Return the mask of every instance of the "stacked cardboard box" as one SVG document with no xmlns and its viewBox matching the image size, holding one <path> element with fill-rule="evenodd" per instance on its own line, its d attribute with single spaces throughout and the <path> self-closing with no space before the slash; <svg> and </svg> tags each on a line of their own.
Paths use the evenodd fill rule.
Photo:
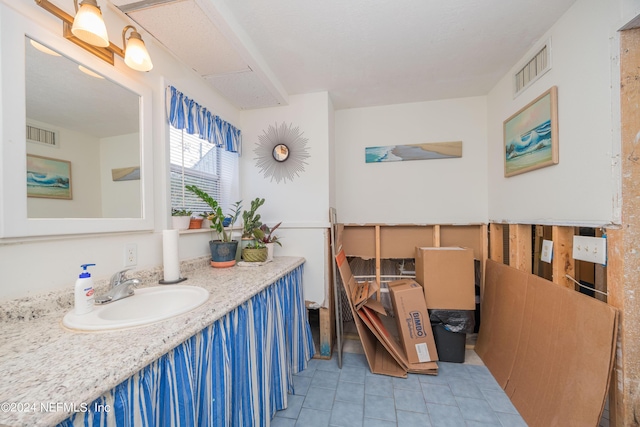
<svg viewBox="0 0 640 427">
<path fill-rule="evenodd" d="M 374 298 L 380 286 L 376 281 L 358 284 L 353 276 L 344 251 L 340 251 L 336 260 L 355 323 L 370 369 L 374 373 L 406 378 L 408 372 L 436 375 L 438 368 L 436 363 L 438 359 L 431 329 L 423 327 L 428 318 L 426 305 L 409 305 L 406 301 L 407 296 L 414 299 L 417 291 L 420 295 L 419 301 L 424 301 L 422 288 L 414 282 L 415 286 L 404 284 L 397 284 L 396 291 L 392 291 L 392 298 L 396 298 L 394 309 L 397 315 L 395 323 L 386 316 L 386 311 L 380 302 Z M 404 346 L 400 344 L 396 338 L 399 329 Z"/>
<path fill-rule="evenodd" d="M 415 247 L 416 280 L 424 287 L 424 298 L 429 309 L 438 311 L 452 318 L 464 318 L 464 313 L 468 313 L 476 309 L 475 290 L 475 272 L 474 255 L 472 249 L 457 247 Z M 463 363 L 465 358 L 465 346 L 466 334 L 464 333 L 450 331 L 448 325 L 434 325 L 433 330 L 441 361 Z"/>
<path fill-rule="evenodd" d="M 415 247 L 416 280 L 424 289 L 425 300 L 428 309 L 451 310 L 475 310 L 475 287 L 474 256 L 473 249 L 457 247 Z"/>
</svg>

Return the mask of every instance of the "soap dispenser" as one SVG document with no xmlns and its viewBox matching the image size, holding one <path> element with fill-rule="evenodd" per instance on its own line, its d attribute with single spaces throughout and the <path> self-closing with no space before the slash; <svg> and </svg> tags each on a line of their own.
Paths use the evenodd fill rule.
<svg viewBox="0 0 640 427">
<path fill-rule="evenodd" d="M 84 264 L 80 266 L 83 270 L 79 276 L 75 283 L 75 314 L 80 315 L 88 313 L 92 311 L 94 306 L 94 295 L 93 280 L 90 274 L 87 270 L 88 267 L 96 265 L 94 264 Z"/>
</svg>

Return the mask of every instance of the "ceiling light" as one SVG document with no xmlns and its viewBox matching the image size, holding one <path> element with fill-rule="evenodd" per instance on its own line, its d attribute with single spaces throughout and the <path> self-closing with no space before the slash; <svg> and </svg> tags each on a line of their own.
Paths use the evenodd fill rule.
<svg viewBox="0 0 640 427">
<path fill-rule="evenodd" d="M 59 53 L 39 43 L 32 39 L 30 39 L 30 44 L 35 48 L 41 52 L 54 56 L 61 56 Z"/>
<path fill-rule="evenodd" d="M 150 56 L 142 39 L 136 28 L 133 26 L 129 25 L 124 28 L 122 33 L 123 47 L 125 53 L 124 60 L 125 64 L 131 68 L 138 71 L 150 71 L 153 67 Z M 128 29 L 132 29 L 131 33 L 128 39 L 124 40 Z"/>
<path fill-rule="evenodd" d="M 88 75 L 92 77 L 100 79 L 104 79 L 104 77 L 87 68 L 82 65 L 78 65 L 79 70 Z"/>
<path fill-rule="evenodd" d="M 71 31 L 78 38 L 92 45 L 102 47 L 108 47 L 110 43 L 106 28 L 100 9 L 97 4 L 96 0 L 83 0 L 78 10 L 77 0 L 73 0 L 76 10 L 76 14 Z"/>
</svg>

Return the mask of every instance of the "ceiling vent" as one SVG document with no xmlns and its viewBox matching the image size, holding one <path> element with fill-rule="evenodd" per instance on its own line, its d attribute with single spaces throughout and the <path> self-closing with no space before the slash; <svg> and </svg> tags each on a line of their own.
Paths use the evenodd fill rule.
<svg viewBox="0 0 640 427">
<path fill-rule="evenodd" d="M 58 132 L 53 130 L 46 129 L 39 127 L 27 124 L 26 127 L 26 138 L 28 142 L 31 142 L 46 145 L 50 147 L 58 148 L 59 144 Z"/>
<path fill-rule="evenodd" d="M 514 78 L 515 85 L 514 86 L 515 90 L 514 97 L 523 91 L 534 82 L 551 69 L 551 58 L 550 54 L 551 50 L 550 38 L 544 44 L 540 50 L 535 53 L 515 75 Z"/>
</svg>

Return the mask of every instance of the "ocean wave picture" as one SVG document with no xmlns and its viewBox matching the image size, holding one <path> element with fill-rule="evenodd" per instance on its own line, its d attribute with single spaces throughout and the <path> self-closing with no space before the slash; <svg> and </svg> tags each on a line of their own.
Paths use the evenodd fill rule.
<svg viewBox="0 0 640 427">
<path fill-rule="evenodd" d="M 553 87 L 510 118 L 504 122 L 505 160 L 505 176 L 510 176 L 558 163 L 557 130 L 557 88 Z"/>
<path fill-rule="evenodd" d="M 27 155 L 27 197 L 33 197 L 67 199 L 72 199 L 71 182 L 71 164 L 67 161 L 32 155 Z"/>
<path fill-rule="evenodd" d="M 454 142 L 430 143 L 386 146 L 374 147 L 365 147 L 365 159 L 366 163 L 390 162 L 400 161 L 454 158 L 462 157 L 462 141 Z"/>
</svg>

